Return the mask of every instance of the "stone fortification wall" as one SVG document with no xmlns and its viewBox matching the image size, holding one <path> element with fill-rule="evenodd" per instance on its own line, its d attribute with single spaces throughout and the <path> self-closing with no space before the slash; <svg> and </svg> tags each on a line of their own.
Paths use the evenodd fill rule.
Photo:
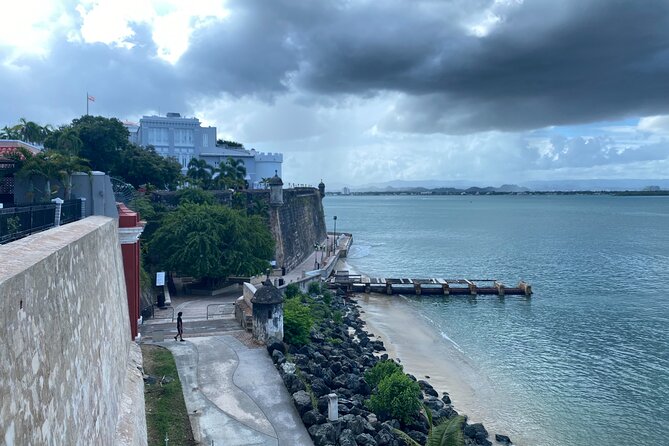
<svg viewBox="0 0 669 446">
<path fill-rule="evenodd" d="M 323 208 L 320 195 L 317 189 L 311 188 L 303 188 L 299 189 L 284 189 L 283 194 L 284 205 L 270 208 L 270 227 L 275 240 L 277 241 L 276 252 L 277 267 L 285 266 L 288 270 L 294 268 L 313 252 L 315 243 L 322 242 L 326 237 L 326 231 Z"/>
<path fill-rule="evenodd" d="M 121 254 L 115 220 L 104 217 L 90 217 L 83 220 L 43 232 L 0 247 L 0 324 L 3 333 L 0 353 L 0 443 L 11 445 L 43 444 L 56 445 L 95 444 L 103 445 L 117 444 L 115 437 L 122 404 L 130 348 L 128 310 Z M 144 420 L 143 397 L 140 414 L 135 416 Z M 143 434 L 146 443 L 145 426 Z"/>
</svg>

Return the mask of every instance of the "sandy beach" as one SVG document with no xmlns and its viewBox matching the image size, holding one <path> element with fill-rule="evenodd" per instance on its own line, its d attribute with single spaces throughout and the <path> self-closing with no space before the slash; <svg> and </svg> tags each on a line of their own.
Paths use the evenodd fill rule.
<svg viewBox="0 0 669 446">
<path fill-rule="evenodd" d="M 491 435 L 489 439 L 494 442 L 494 433 L 503 433 L 509 435 L 518 444 L 529 444 L 522 440 L 524 435 L 507 421 L 508 414 L 496 411 L 494 401 L 501 397 L 483 373 L 476 369 L 462 352 L 451 342 L 444 338 L 436 328 L 430 327 L 429 322 L 413 310 L 404 297 L 375 294 L 359 294 L 354 297 L 361 307 L 361 318 L 366 322 L 367 330 L 377 338 L 382 340 L 390 357 L 399 360 L 407 373 L 414 375 L 418 379 L 426 379 L 440 392 L 448 392 L 454 407 L 460 414 L 466 414 L 471 422 L 482 422 Z"/>
</svg>

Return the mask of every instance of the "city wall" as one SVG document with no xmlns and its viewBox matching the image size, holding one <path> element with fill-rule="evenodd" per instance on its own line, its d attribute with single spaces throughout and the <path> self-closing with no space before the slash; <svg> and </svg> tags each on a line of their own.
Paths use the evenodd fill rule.
<svg viewBox="0 0 669 446">
<path fill-rule="evenodd" d="M 9 445 L 40 444 L 61 445 L 86 444 L 146 444 L 146 430 L 142 378 L 137 366 L 142 364 L 138 346 L 129 341 L 128 310 L 121 253 L 115 220 L 96 216 L 36 234 L 0 247 L 0 325 L 3 331 L 0 351 L 0 443 Z"/>
<path fill-rule="evenodd" d="M 283 190 L 283 197 L 284 205 L 270 208 L 270 228 L 277 243 L 276 248 L 276 259 L 278 268 L 285 267 L 289 270 L 297 266 L 314 251 L 314 244 L 322 242 L 326 237 L 326 230 L 321 197 L 317 189 L 309 188 Z"/>
</svg>

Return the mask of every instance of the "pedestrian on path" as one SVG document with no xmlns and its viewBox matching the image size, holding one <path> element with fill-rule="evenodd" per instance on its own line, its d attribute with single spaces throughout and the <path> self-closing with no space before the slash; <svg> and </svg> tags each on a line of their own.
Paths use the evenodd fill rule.
<svg viewBox="0 0 669 446">
<path fill-rule="evenodd" d="M 174 338 L 176 342 L 179 337 L 181 342 L 185 342 L 183 338 L 183 329 L 182 312 L 179 312 L 177 318 L 177 334 Z"/>
</svg>

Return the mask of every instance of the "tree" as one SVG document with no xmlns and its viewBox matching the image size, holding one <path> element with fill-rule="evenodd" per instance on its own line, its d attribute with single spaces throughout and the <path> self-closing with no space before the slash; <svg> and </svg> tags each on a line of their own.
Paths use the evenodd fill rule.
<svg viewBox="0 0 669 446">
<path fill-rule="evenodd" d="M 246 169 L 242 161 L 228 157 L 225 162 L 221 164 L 214 172 L 212 187 L 218 189 L 227 189 L 232 188 L 237 189 L 241 189 L 246 187 L 245 181 Z"/>
<path fill-rule="evenodd" d="M 21 178 L 28 178 L 31 192 L 35 191 L 33 180 L 36 177 L 44 180 L 45 185 L 39 200 L 49 201 L 54 192 L 51 187 L 51 180 L 57 178 L 58 172 L 55 163 L 50 159 L 51 151 L 43 151 L 26 159 L 21 168 L 16 175 Z"/>
<path fill-rule="evenodd" d="M 179 204 L 189 202 L 195 204 L 201 204 L 214 205 L 216 201 L 213 194 L 198 187 L 190 187 L 179 190 L 176 194 L 179 200 Z"/>
<path fill-rule="evenodd" d="M 86 160 L 76 155 L 69 153 L 56 153 L 49 153 L 48 161 L 55 164 L 54 171 L 64 188 L 64 197 L 67 201 L 71 198 L 72 184 L 72 174 L 79 172 L 84 172 L 90 174 L 91 170 Z"/>
<path fill-rule="evenodd" d="M 251 276 L 265 271 L 274 252 L 274 242 L 268 229 L 258 217 L 245 215 L 221 205 L 195 204 L 187 202 L 179 205 L 175 211 L 166 215 L 160 228 L 156 231 L 150 246 L 150 254 L 157 259 L 158 264 L 168 270 L 200 279 L 210 285 L 220 282 L 230 276 Z"/>
<path fill-rule="evenodd" d="M 121 176 L 125 181 L 137 188 L 142 185 L 149 184 L 157 186 L 157 188 L 165 190 L 175 190 L 182 177 L 181 172 L 181 166 L 174 158 L 165 158 L 158 154 L 152 146 L 145 148 L 140 147 L 134 144 L 129 144 L 120 151 L 120 162 L 124 169 Z"/>
<path fill-rule="evenodd" d="M 82 143 L 78 155 L 90 161 L 91 169 L 105 172 L 111 175 L 123 177 L 125 167 L 121 162 L 121 152 L 130 144 L 128 139 L 129 135 L 128 131 L 122 123 L 116 118 L 107 118 L 100 116 L 85 115 L 80 118 L 74 119 L 70 125 L 60 127 L 49 136 L 44 143 L 46 147 L 58 150 L 62 149 L 58 142 L 62 134 L 70 130 L 74 132 Z"/>
<path fill-rule="evenodd" d="M 463 426 L 466 420 L 465 416 L 459 415 L 442 422 L 436 426 L 432 426 L 432 421 L 430 416 L 428 416 L 430 427 L 426 446 L 465 446 L 464 437 Z M 397 434 L 410 446 L 422 446 L 405 433 L 397 429 L 392 430 Z M 429 409 L 426 408 L 426 413 L 429 414 Z"/>
<path fill-rule="evenodd" d="M 193 185 L 199 186 L 204 189 L 209 189 L 211 185 L 213 167 L 211 166 L 204 160 L 194 158 L 189 161 L 188 168 L 186 175 L 188 181 Z"/>
</svg>

